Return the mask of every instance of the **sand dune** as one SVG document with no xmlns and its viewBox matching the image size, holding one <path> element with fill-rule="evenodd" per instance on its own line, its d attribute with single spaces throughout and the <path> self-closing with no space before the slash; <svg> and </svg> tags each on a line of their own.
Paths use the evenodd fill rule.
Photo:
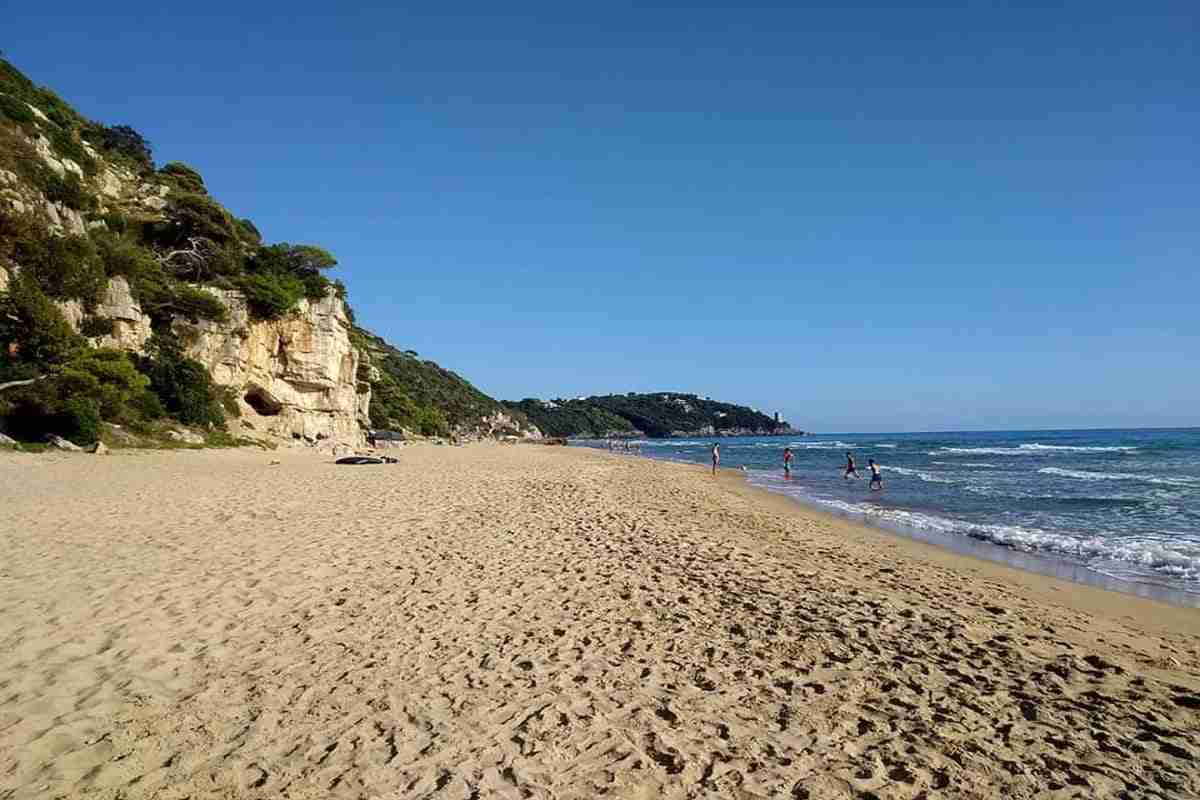
<svg viewBox="0 0 1200 800">
<path fill-rule="evenodd" d="M 799 798 L 1200 797 L 1200 613 L 1109 594 L 954 556 L 800 510 L 742 487 L 734 475 L 713 482 L 702 469 L 574 450 L 479 445 L 465 448 L 407 447 L 396 466 L 340 467 L 309 455 L 238 451 L 89 456 L 0 456 L 0 798 L 89 797 Z"/>
</svg>

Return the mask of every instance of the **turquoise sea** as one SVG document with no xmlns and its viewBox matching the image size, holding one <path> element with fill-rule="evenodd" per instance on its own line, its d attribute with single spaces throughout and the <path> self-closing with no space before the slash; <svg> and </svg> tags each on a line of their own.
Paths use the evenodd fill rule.
<svg viewBox="0 0 1200 800">
<path fill-rule="evenodd" d="M 639 440 L 643 456 L 707 464 L 712 441 L 721 443 L 722 467 L 745 468 L 750 483 L 827 510 L 879 524 L 905 534 L 1040 571 L 1157 596 L 1192 605 L 1200 604 L 1200 429 L 1146 429 L 884 434 L 844 434 L 796 437 L 735 437 L 712 440 Z M 868 490 L 868 457 L 880 463 L 885 485 L 880 493 Z M 844 480 L 845 451 L 853 451 L 862 479 Z M 790 476 L 784 474 L 781 456 L 788 445 L 796 455 Z"/>
</svg>

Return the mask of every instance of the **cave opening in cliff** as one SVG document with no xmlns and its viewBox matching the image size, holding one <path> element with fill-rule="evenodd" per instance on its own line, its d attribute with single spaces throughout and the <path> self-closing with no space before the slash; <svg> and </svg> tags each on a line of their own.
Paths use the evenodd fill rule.
<svg viewBox="0 0 1200 800">
<path fill-rule="evenodd" d="M 252 386 L 248 390 L 244 397 L 245 402 L 250 406 L 261 416 L 271 416 L 278 415 L 282 410 L 282 404 L 268 392 L 260 387 Z"/>
</svg>

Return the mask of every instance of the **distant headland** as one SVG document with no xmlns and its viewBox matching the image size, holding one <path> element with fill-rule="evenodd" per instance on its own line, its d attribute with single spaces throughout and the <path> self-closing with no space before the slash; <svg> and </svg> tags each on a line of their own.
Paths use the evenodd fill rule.
<svg viewBox="0 0 1200 800">
<path fill-rule="evenodd" d="M 663 438 L 807 435 L 802 431 L 795 429 L 777 413 L 770 415 L 753 408 L 715 400 L 693 394 L 676 392 L 632 393 L 546 400 L 533 398 L 503 403 L 506 407 L 523 415 L 547 436 L 575 438 Z"/>
</svg>

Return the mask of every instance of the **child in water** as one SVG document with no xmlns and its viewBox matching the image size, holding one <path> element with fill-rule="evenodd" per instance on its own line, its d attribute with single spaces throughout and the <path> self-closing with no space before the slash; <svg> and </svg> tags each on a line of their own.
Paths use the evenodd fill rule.
<svg viewBox="0 0 1200 800">
<path fill-rule="evenodd" d="M 882 490 L 882 480 L 879 466 L 873 459 L 869 458 L 868 461 L 868 465 L 871 471 L 871 478 L 869 488 L 874 491 Z"/>
</svg>

